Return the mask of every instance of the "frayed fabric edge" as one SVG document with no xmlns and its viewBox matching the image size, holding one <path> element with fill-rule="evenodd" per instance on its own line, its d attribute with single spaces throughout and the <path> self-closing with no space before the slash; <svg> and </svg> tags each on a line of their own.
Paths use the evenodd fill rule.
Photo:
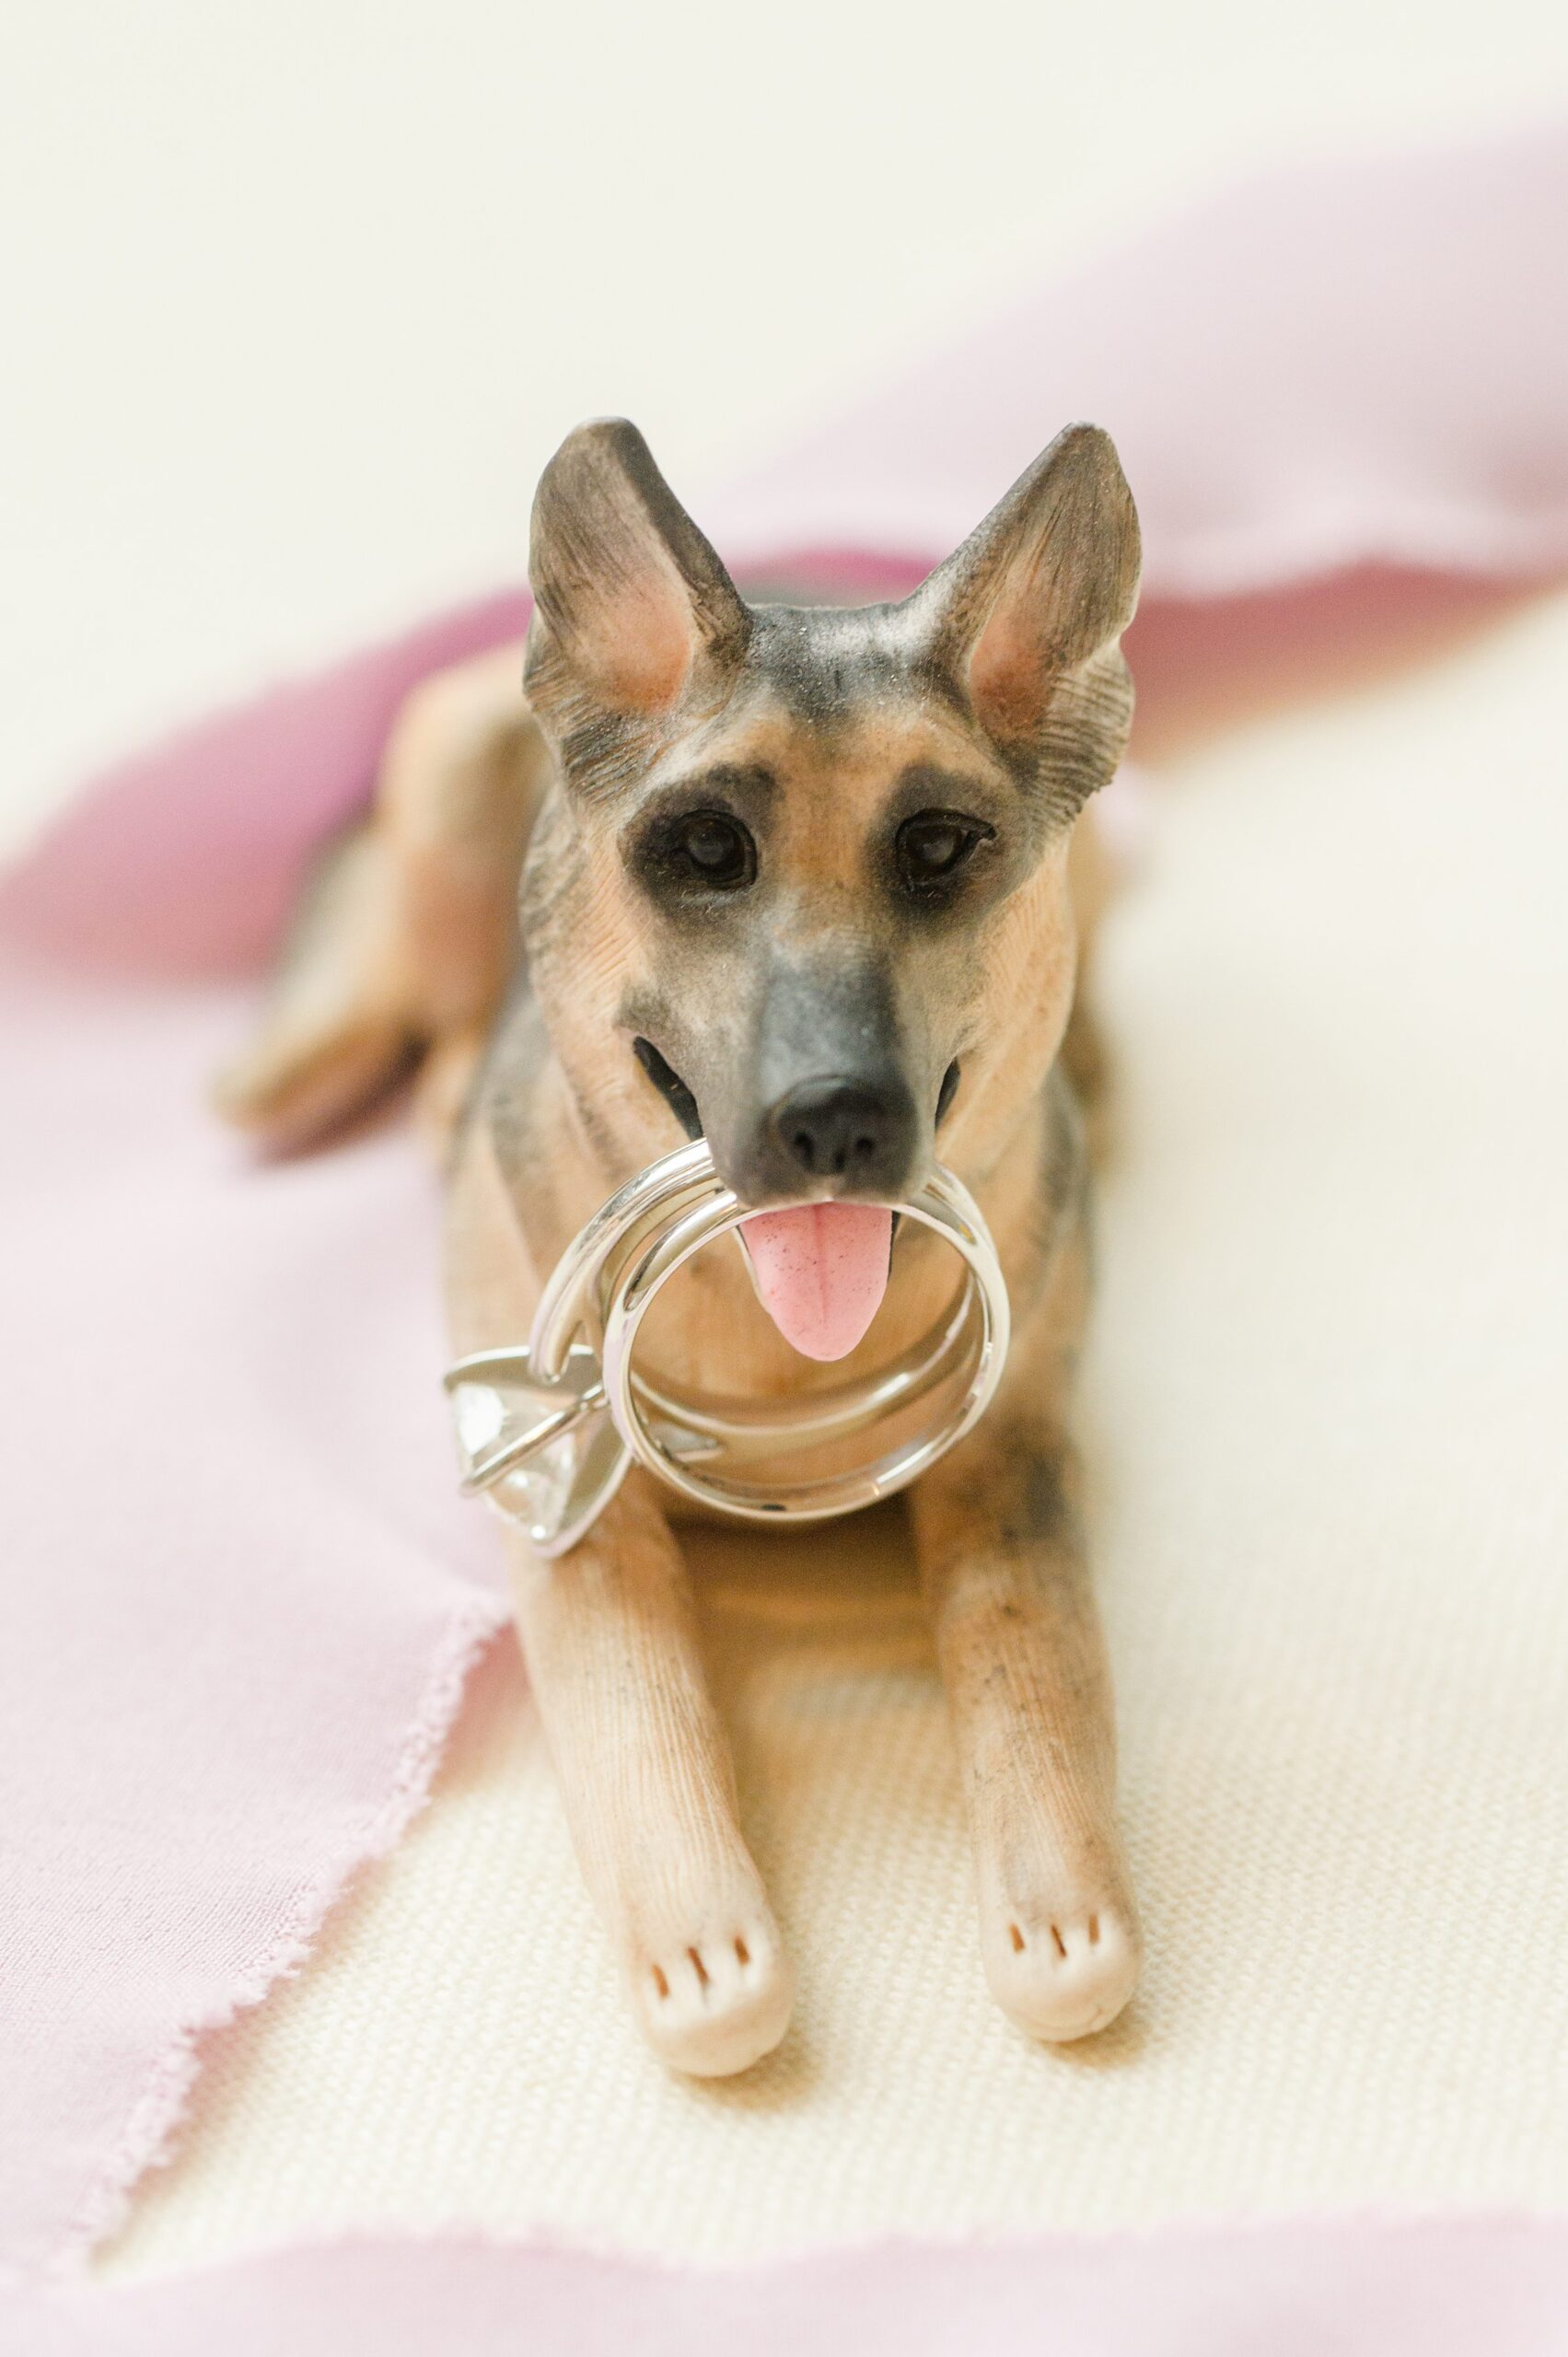
<svg viewBox="0 0 1568 2357">
<path fill-rule="evenodd" d="M 170 2267 L 82 2280 L 106 2301 L 125 2293 L 317 2255 L 386 2251 L 473 2254 L 552 2262 L 675 2282 L 744 2283 L 819 2266 L 844 2266 L 901 2254 L 942 2258 L 1009 2258 L 1041 2253 L 1103 2254 L 1196 2245 L 1264 2246 L 1288 2235 L 1327 2239 L 1351 2233 L 1393 2239 L 1434 2233 L 1514 2233 L 1568 2240 L 1568 2207 L 1520 2200 L 1484 2203 L 1373 2198 L 1339 2203 L 1324 2200 L 1298 2209 L 1175 2212 L 1164 2217 L 1087 2225 L 968 2226 L 947 2229 L 868 2228 L 836 2236 L 807 2235 L 752 2254 L 713 2257 L 671 2256 L 655 2246 L 623 2241 L 613 2235 L 542 2226 L 512 2231 L 457 2221 L 425 2226 L 368 2223 L 277 2235 Z"/>
<path fill-rule="evenodd" d="M 1382 2357 L 1418 2346 L 1431 2357 L 1535 2357 L 1557 2348 L 1568 2273 L 1568 2221 L 1512 2211 L 1434 2211 L 1406 2218 L 1353 2208 L 1309 2217 L 932 2241 L 898 2235 L 737 2266 L 695 2269 L 655 2259 L 592 2254 L 549 2240 L 501 2241 L 468 2234 L 424 2236 L 350 2235 L 250 2251 L 186 2271 L 110 2286 L 77 2282 L 31 2285 L 0 2307 L 19 2329 L 14 2347 L 80 2357 L 168 2357 L 219 2347 L 244 2357 L 375 2346 L 389 2357 L 426 2357 L 434 2348 L 512 2357 L 518 2346 L 586 2357 L 621 2357 L 627 2348 L 794 2357 L 807 2344 L 826 2357 L 863 2357 L 867 2348 L 898 2347 L 917 2357 L 962 2357 L 976 2347 L 1037 2347 L 1049 2326 L 1051 2344 L 1091 2357 L 1170 2357 L 1197 2349 L 1269 2350 L 1280 2357 Z"/>
<path fill-rule="evenodd" d="M 389 1854 L 427 1801 L 474 1668 L 510 1616 L 503 1600 L 478 1598 L 451 1617 L 437 1645 L 420 1702 L 404 1733 L 387 1793 L 358 1837 L 343 1845 L 296 1896 L 281 1928 L 231 1990 L 221 2010 L 180 2026 L 157 2058 L 110 2160 L 103 2165 L 58 2248 L 44 2264 L 45 2280 L 79 2280 L 96 2251 L 126 2223 L 139 2182 L 147 2172 L 171 2161 L 203 2066 L 203 2043 L 265 1999 L 278 1982 L 297 1973 L 309 1959 L 328 1917 L 362 1870 Z"/>
</svg>

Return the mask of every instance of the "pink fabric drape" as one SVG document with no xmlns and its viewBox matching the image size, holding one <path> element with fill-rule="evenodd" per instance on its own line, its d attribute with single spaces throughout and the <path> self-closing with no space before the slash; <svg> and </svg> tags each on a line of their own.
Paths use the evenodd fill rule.
<svg viewBox="0 0 1568 2357">
<path fill-rule="evenodd" d="M 434 1190 L 412 1147 L 386 1129 L 290 1167 L 256 1167 L 199 1109 L 203 1075 L 243 1026 L 245 988 L 313 844 L 363 799 L 397 699 L 428 668 L 516 633 L 526 606 L 505 595 L 294 685 L 124 767 L 85 797 L 0 889 L 0 1015 L 7 1134 L 0 1186 L 7 1252 L 5 1436 L 9 1568 L 0 1649 L 0 2258 L 29 2272 L 79 2263 L 175 2129 L 208 2031 L 300 1958 L 347 1876 L 390 1843 L 423 1794 L 472 1655 L 505 1611 L 489 1531 L 454 1501 L 438 1376 Z M 963 343 L 703 508 L 723 550 L 753 571 L 832 564 L 844 583 L 914 573 L 960 537 L 1065 417 L 1092 413 L 1117 434 L 1145 516 L 1154 625 L 1176 600 L 1260 591 L 1373 563 L 1522 577 L 1568 564 L 1568 139 L 1546 137 L 1459 156 L 1298 175 L 1209 206 Z M 168 2347 L 267 2347 L 254 2317 L 298 2316 L 308 2296 L 340 2326 L 287 2345 L 343 2347 L 371 2273 L 366 2251 L 298 2255 L 183 2287 L 36 2310 L 64 2349 Z M 788 2301 L 741 2293 L 753 2347 L 786 2346 L 776 2319 L 885 2270 L 862 2320 L 909 2323 L 909 2349 L 941 2346 L 902 2282 L 990 2284 L 998 2325 L 1109 2262 L 1057 2252 L 986 2259 L 827 2260 L 791 2278 Z M 584 2260 L 401 2251 L 376 2259 L 389 2351 L 412 2285 L 463 2279 L 478 2350 L 520 2283 L 546 2303 L 616 2301 Z M 1197 2301 L 1198 2241 L 1144 2260 L 1149 2317 L 1166 2296 Z M 1227 2347 L 1222 2301 L 1207 2332 L 1136 2342 L 1146 2348 Z M 643 2285 L 675 2345 L 685 2293 Z M 1063 2346 L 1109 2349 L 1086 2304 Z M 1504 2275 L 1511 2229 L 1470 2245 Z M 1419 2239 L 1399 2247 L 1412 2298 L 1422 2284 Z M 1309 2286 L 1311 2238 L 1278 2243 Z M 1540 2239 L 1528 2263 L 1562 2272 L 1562 2244 Z M 1265 2243 L 1243 2240 L 1237 2263 L 1264 2269 Z"/>
<path fill-rule="evenodd" d="M 446 2350 L 469 2357 L 967 2357 L 970 2351 L 1060 2352 L 1067 2357 L 1561 2357 L 1568 2303 L 1568 2229 L 1523 2220 L 1457 2223 L 1332 2223 L 1048 2240 L 1012 2246 L 885 2246 L 737 2270 L 665 2270 L 642 2263 L 541 2247 L 506 2249 L 470 2243 L 354 2243 L 262 2256 L 207 2272 L 128 2289 L 34 2292 L 0 2307 L 0 2351 L 19 2357 L 168 2357 L 168 2351 L 222 2351 L 224 2357 L 336 2357 L 372 2347 L 379 2357 L 424 2357 Z"/>
</svg>

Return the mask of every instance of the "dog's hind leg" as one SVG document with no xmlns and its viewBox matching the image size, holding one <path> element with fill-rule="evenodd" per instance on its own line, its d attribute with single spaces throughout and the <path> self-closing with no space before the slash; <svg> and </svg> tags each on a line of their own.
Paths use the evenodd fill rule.
<svg viewBox="0 0 1568 2357">
<path fill-rule="evenodd" d="M 1058 2042 L 1103 2028 L 1129 2000 L 1139 1972 L 1140 1935 L 1115 1814 L 1113 1717 L 1108 1671 L 1073 1492 L 1072 1456 L 1066 1443 L 1032 1425 L 984 1427 L 926 1476 L 912 1495 L 916 1540 L 956 1732 L 975 1856 L 984 1968 L 997 2003 L 1028 2034 Z"/>
<path fill-rule="evenodd" d="M 254 1038 L 215 1077 L 212 1098 L 218 1112 L 270 1147 L 285 1150 L 308 1144 L 374 1099 L 412 1058 L 416 1039 L 398 952 L 400 931 L 399 877 L 376 826 L 366 822 L 336 841 L 318 863 L 297 910 Z"/>
<path fill-rule="evenodd" d="M 442 1126 L 455 1110 L 514 964 L 517 880 L 528 830 L 550 776 L 550 758 L 521 694 L 519 650 L 508 647 L 433 676 L 407 698 L 389 738 L 370 817 L 331 848 L 311 882 L 253 1042 L 217 1082 L 217 1106 L 230 1119 L 274 1146 L 305 1144 L 366 1105 L 418 1054 L 436 1049 L 424 1109 L 427 1126 Z"/>
</svg>

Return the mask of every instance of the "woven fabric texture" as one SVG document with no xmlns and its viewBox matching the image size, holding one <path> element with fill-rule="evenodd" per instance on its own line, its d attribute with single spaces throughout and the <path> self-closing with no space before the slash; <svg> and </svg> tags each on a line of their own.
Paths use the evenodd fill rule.
<svg viewBox="0 0 1568 2357">
<path fill-rule="evenodd" d="M 1032 2049 L 994 2014 L 981 1980 L 955 1766 L 897 1515 L 788 1546 L 708 1539 L 694 1548 L 715 1665 L 738 1738 L 746 1817 L 801 1968 L 799 2021 L 778 2056 L 740 2083 L 695 2086 L 664 2075 L 637 2045 L 576 1874 L 510 1639 L 483 1666 L 431 1811 L 337 1916 L 309 1968 L 213 2048 L 197 2119 L 175 2165 L 149 2181 L 107 2270 L 124 2279 L 294 2233 L 460 2223 L 698 2258 L 749 2257 L 887 2232 L 944 2235 L 1321 2211 L 1568 2202 L 1568 1978 L 1562 1968 L 1568 1658 L 1562 1442 L 1568 1319 L 1568 1107 L 1563 1052 L 1568 600 L 1514 610 L 1439 659 L 1190 753 L 1162 786 L 1146 853 L 1108 937 L 1100 989 L 1120 1067 L 1120 1147 L 1103 1190 L 1102 1282 L 1083 1399 L 1101 1581 L 1119 1684 L 1127 1817 L 1151 1945 L 1145 1989 L 1121 2025 L 1079 2050 Z"/>
</svg>

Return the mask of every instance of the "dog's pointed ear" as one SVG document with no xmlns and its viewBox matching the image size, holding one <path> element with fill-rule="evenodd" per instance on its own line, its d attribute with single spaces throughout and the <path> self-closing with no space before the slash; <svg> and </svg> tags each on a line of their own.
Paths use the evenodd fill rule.
<svg viewBox="0 0 1568 2357">
<path fill-rule="evenodd" d="M 547 714 L 554 688 L 570 686 L 573 700 L 611 714 L 651 718 L 674 705 L 697 666 L 738 663 L 750 636 L 750 617 L 716 554 L 666 484 L 641 434 L 627 420 L 588 422 L 570 435 L 543 472 L 533 505 L 529 571 L 537 608 L 529 636 L 526 680 L 533 702 Z"/>
<path fill-rule="evenodd" d="M 1026 739 L 1040 728 L 1059 682 L 1113 648 L 1135 610 L 1142 552 L 1135 508 L 1110 437 L 1093 424 L 1074 424 L 1062 432 L 949 560 L 915 594 L 934 657 L 963 691 L 980 724 L 1004 740 Z"/>
</svg>

